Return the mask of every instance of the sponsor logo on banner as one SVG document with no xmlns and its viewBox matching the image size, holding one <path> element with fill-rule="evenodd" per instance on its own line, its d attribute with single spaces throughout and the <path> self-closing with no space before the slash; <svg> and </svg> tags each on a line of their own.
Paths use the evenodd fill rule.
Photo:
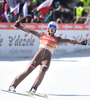
<svg viewBox="0 0 90 100">
<path fill-rule="evenodd" d="M 90 35 L 90 33 L 88 33 L 87 32 L 86 37 L 89 37 Z"/>
<path fill-rule="evenodd" d="M 38 24 L 38 28 L 43 29 L 41 30 L 46 29 L 47 29 L 47 25 L 43 24 L 39 25 Z"/>
<path fill-rule="evenodd" d="M 35 39 L 34 39 L 32 34 L 31 37 L 27 38 L 23 37 L 25 38 L 23 38 L 22 39 L 20 35 L 16 36 L 17 35 L 13 36 L 15 37 L 9 36 L 9 46 L 14 46 L 12 45 L 17 46 L 33 46 L 35 41 Z"/>
<path fill-rule="evenodd" d="M 73 29 L 73 25 L 71 24 L 72 25 L 66 24 L 61 26 L 63 27 L 61 28 L 67 29 L 65 30 L 72 29 Z"/>
<path fill-rule="evenodd" d="M 85 25 L 87 24 L 80 25 L 82 24 L 59 24 L 58 26 L 58 30 L 90 30 L 90 25 L 89 24 Z M 21 25 L 26 27 L 27 28 L 34 30 L 47 30 L 47 25 L 49 24 L 44 24 L 38 23 L 40 24 L 35 24 L 31 23 L 29 24 L 23 23 L 25 24 L 21 23 Z M 0 29 L 16 29 L 14 30 L 19 29 L 14 26 L 16 24 L 14 23 L 0 23 Z"/>
<path fill-rule="evenodd" d="M 63 33 L 62 33 L 58 36 L 62 37 Z"/>
<path fill-rule="evenodd" d="M 0 24 L 0 29 L 4 29 L 8 27 L 8 26 L 4 24 Z"/>
<path fill-rule="evenodd" d="M 25 34 L 25 37 L 29 36 L 28 35 L 28 34 L 29 33 Z"/>
<path fill-rule="evenodd" d="M 85 29 L 86 29 L 90 30 L 90 25 L 85 25 Z"/>
<path fill-rule="evenodd" d="M 20 54 L 28 53 L 32 53 L 33 52 L 32 49 L 27 49 L 29 48 L 25 49 L 27 48 L 22 48 L 23 47 L 27 46 L 26 47 L 30 46 L 34 46 L 35 39 L 34 38 L 32 34 L 30 38 L 30 35 L 28 39 L 28 37 L 26 38 L 27 37 L 22 38 L 19 34 L 18 37 L 16 34 L 13 38 L 13 36 L 9 36 L 9 45 L 8 43 L 9 47 L 13 47 L 9 50 L 9 54 L 13 54 L 11 55 L 22 53 Z M 19 46 L 20 48 L 18 48 Z"/>
<path fill-rule="evenodd" d="M 81 25 L 74 25 L 75 30 L 76 29 L 81 29 L 79 30 L 83 29 L 83 26 Z"/>
<path fill-rule="evenodd" d="M 37 27 L 35 25 L 31 25 L 25 24 L 26 29 L 27 28 L 34 29 Z"/>
</svg>

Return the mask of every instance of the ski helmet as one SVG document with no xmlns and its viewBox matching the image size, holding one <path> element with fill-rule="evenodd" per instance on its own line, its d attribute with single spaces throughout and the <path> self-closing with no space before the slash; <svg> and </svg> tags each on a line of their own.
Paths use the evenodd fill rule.
<svg viewBox="0 0 90 100">
<path fill-rule="evenodd" d="M 48 26 L 48 30 L 50 28 L 54 28 L 56 31 L 58 28 L 58 24 L 54 21 L 50 21 L 52 22 L 49 22 Z"/>
</svg>

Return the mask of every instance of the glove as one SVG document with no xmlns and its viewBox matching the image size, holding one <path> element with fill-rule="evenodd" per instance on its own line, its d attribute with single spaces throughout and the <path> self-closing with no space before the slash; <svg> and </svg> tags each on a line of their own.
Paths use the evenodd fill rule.
<svg viewBox="0 0 90 100">
<path fill-rule="evenodd" d="M 19 27 L 20 25 L 19 21 L 18 23 L 17 21 L 15 24 L 15 27 Z"/>
<path fill-rule="evenodd" d="M 82 45 L 87 45 L 87 40 L 83 40 L 85 41 L 82 41 Z"/>
</svg>

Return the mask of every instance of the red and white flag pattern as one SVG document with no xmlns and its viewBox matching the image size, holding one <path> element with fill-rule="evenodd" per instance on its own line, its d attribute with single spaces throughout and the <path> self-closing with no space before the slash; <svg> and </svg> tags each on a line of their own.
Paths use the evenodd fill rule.
<svg viewBox="0 0 90 100">
<path fill-rule="evenodd" d="M 54 0 L 47 0 L 45 1 L 37 7 L 37 11 L 39 11 L 44 14 L 46 14 L 51 6 L 53 1 Z"/>
</svg>

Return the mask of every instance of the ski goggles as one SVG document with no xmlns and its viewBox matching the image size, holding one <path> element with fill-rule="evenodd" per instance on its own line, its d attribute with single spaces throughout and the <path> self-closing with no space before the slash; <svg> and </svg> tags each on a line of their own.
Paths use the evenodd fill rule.
<svg viewBox="0 0 90 100">
<path fill-rule="evenodd" d="M 49 25 L 49 29 L 50 28 L 56 29 L 56 26 L 54 25 Z"/>
</svg>

